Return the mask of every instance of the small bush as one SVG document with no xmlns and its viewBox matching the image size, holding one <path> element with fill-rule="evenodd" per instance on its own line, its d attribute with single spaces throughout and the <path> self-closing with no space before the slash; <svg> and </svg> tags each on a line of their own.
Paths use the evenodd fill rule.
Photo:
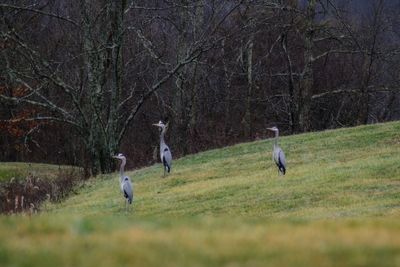
<svg viewBox="0 0 400 267">
<path fill-rule="evenodd" d="M 8 214 L 22 212 L 37 212 L 41 203 L 47 200 L 54 202 L 57 202 L 69 195 L 74 189 L 83 179 L 83 174 L 75 169 L 60 171 L 55 179 L 42 179 L 31 174 L 30 174 L 24 179 L 11 178 L 10 181 L 6 182 L 0 184 L 0 212 Z"/>
</svg>

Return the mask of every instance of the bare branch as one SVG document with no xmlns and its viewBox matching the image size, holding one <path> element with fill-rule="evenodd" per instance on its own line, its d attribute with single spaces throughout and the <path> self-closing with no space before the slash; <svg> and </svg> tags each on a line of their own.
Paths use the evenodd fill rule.
<svg viewBox="0 0 400 267">
<path fill-rule="evenodd" d="M 144 47 L 148 52 L 152 58 L 156 60 L 162 65 L 170 66 L 168 65 L 171 65 L 162 61 L 160 56 L 158 56 L 151 41 L 146 38 L 139 29 L 136 28 L 132 26 L 127 28 L 130 29 L 134 30 L 139 39 Z"/>
<path fill-rule="evenodd" d="M 61 108 L 58 107 L 49 103 L 47 104 L 40 102 L 35 101 L 23 98 L 11 97 L 6 96 L 2 94 L 0 94 L 0 98 L 6 101 L 18 104 L 19 103 L 24 103 L 43 108 L 43 109 L 52 111 L 56 111 L 64 117 L 67 118 L 73 118 L 69 113 Z"/>
<path fill-rule="evenodd" d="M 42 66 L 50 71 L 50 64 L 41 57 L 38 52 L 35 51 L 22 41 L 22 38 L 15 38 L 9 34 L 5 34 L 6 37 L 10 38 L 26 51 L 28 52 L 28 55 L 24 55 L 32 62 L 32 64 L 37 75 L 50 81 L 57 86 L 63 90 L 72 100 L 75 106 L 82 117 L 84 122 L 87 127 L 88 123 L 88 120 L 79 102 L 74 93 L 75 89 L 68 85 L 59 77 L 55 75 L 55 71 L 51 74 L 47 74 L 40 70 L 38 66 Z M 26 83 L 19 79 L 18 80 L 33 91 L 33 89 Z M 42 99 L 47 102 L 51 102 L 47 98 L 42 95 L 41 96 Z M 53 108 L 57 107 L 53 103 Z"/>
<path fill-rule="evenodd" d="M 360 50 L 362 50 L 362 46 L 360 45 L 351 28 L 344 20 L 340 14 L 336 6 L 331 0 L 327 0 L 327 3 L 332 7 L 335 12 L 335 14 L 339 21 L 344 27 L 359 49 Z"/>
<path fill-rule="evenodd" d="M 121 109 L 125 104 L 133 98 L 136 87 L 136 82 L 133 87 L 130 89 L 130 93 L 128 97 L 119 103 L 118 108 L 117 106 L 117 111 Z"/>
<path fill-rule="evenodd" d="M 66 18 L 59 15 L 54 14 L 45 12 L 40 10 L 27 7 L 17 6 L 9 4 L 1 3 L 0 4 L 0 8 L 4 8 L 20 10 L 32 12 L 47 16 L 56 18 L 67 22 L 77 27 L 79 27 L 79 24 L 71 19 L 70 18 Z"/>
<path fill-rule="evenodd" d="M 299 76 L 302 74 L 296 73 L 292 73 L 286 72 L 288 73 L 277 73 L 269 75 L 270 77 L 274 77 L 287 76 L 291 75 L 292 76 Z"/>
<path fill-rule="evenodd" d="M 324 97 L 329 95 L 333 95 L 346 93 L 350 93 L 355 94 L 359 93 L 359 90 L 357 89 L 336 89 L 338 90 L 334 90 L 318 94 L 313 95 L 312 94 L 311 99 L 316 99 Z"/>
<path fill-rule="evenodd" d="M 120 143 L 124 134 L 131 122 L 135 117 L 144 103 L 149 97 L 153 95 L 153 93 L 160 89 L 162 85 L 166 82 L 173 76 L 184 66 L 194 61 L 203 51 L 199 50 L 194 53 L 193 53 L 186 58 L 187 59 L 181 61 L 177 64 L 175 66 L 172 70 L 168 71 L 166 75 L 155 84 L 151 87 L 151 89 L 144 94 L 142 96 L 138 101 L 134 107 L 125 121 L 122 127 L 118 136 L 118 143 Z"/>
<path fill-rule="evenodd" d="M 82 133 L 84 133 L 86 132 L 84 128 L 80 127 L 82 126 L 73 121 L 63 118 L 56 117 L 52 116 L 36 116 L 38 117 L 23 118 L 6 120 L 2 120 L 5 121 L 12 122 L 12 123 L 24 121 L 28 122 L 33 121 L 50 121 L 66 123 L 73 126 Z"/>
<path fill-rule="evenodd" d="M 362 53 L 362 51 L 358 50 L 330 50 L 311 58 L 311 62 L 314 62 L 330 54 L 336 53 L 345 54 L 353 54 Z"/>
</svg>

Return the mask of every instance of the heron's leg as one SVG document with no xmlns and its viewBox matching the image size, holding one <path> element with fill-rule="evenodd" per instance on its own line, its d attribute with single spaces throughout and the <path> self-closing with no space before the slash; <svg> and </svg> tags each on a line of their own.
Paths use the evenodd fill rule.
<svg viewBox="0 0 400 267">
<path fill-rule="evenodd" d="M 164 165 L 164 172 L 163 177 L 165 177 L 166 173 L 166 169 Z"/>
</svg>

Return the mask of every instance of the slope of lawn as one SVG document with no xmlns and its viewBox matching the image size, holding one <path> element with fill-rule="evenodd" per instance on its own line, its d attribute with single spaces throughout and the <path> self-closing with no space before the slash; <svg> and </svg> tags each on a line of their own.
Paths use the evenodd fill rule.
<svg viewBox="0 0 400 267">
<path fill-rule="evenodd" d="M 157 165 L 128 173 L 134 182 L 135 200 L 129 211 L 125 213 L 122 195 L 119 191 L 118 174 L 106 175 L 89 180 L 76 194 L 58 204 L 46 204 L 41 213 L 34 215 L 0 216 L 0 266 L 400 266 L 400 122 L 393 122 L 360 127 L 283 137 L 279 141 L 286 154 L 288 165 L 287 175 L 279 176 L 271 157 L 272 139 L 242 144 L 188 156 L 174 161 L 171 175 L 163 179 L 161 165 Z"/>
</svg>

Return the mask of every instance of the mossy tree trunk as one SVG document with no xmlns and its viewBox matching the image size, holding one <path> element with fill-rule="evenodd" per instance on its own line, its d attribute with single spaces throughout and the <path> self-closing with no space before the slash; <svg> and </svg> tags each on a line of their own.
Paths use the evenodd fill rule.
<svg viewBox="0 0 400 267">
<path fill-rule="evenodd" d="M 121 52 L 123 41 L 123 26 L 124 12 L 126 1 L 103 1 L 99 4 L 104 7 L 104 16 L 102 20 L 94 21 L 96 18 L 91 13 L 91 6 L 94 2 L 87 0 L 81 0 L 83 48 L 84 52 L 83 61 L 87 71 L 88 81 L 89 100 L 84 107 L 87 115 L 88 132 L 86 136 L 85 144 L 87 148 L 89 157 L 90 167 L 92 175 L 109 172 L 114 169 L 115 164 L 111 157 L 116 151 L 119 146 L 117 131 L 117 108 L 119 101 L 123 73 L 122 58 Z M 109 87 L 106 86 L 107 80 L 110 76 L 111 82 Z M 96 27 L 96 23 L 101 25 Z M 105 93 L 108 89 L 109 93 Z"/>
<path fill-rule="evenodd" d="M 298 123 L 300 131 L 305 132 L 311 130 L 311 101 L 312 91 L 314 84 L 313 66 L 314 58 L 313 60 L 314 37 L 316 29 L 314 27 L 314 23 L 316 8 L 316 0 L 309 0 L 307 8 L 305 21 L 304 52 L 304 61 L 305 65 L 300 77 L 299 88 L 298 115 L 299 123 Z"/>
</svg>

